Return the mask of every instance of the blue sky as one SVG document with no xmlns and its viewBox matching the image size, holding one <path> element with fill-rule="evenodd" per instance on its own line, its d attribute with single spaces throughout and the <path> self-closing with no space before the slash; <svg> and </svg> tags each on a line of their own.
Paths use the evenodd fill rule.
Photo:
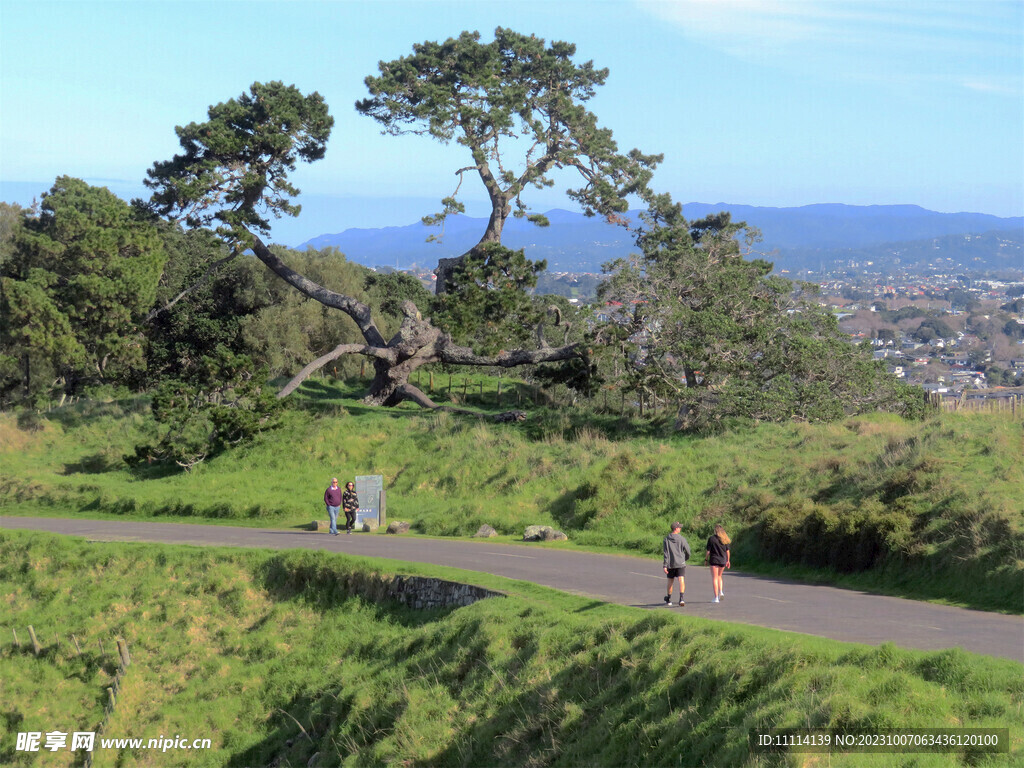
<svg viewBox="0 0 1024 768">
<path fill-rule="evenodd" d="M 5 201 L 26 203 L 65 173 L 129 196 L 142 194 L 141 180 L 154 161 L 170 158 L 178 149 L 174 126 L 204 119 L 207 106 L 240 95 L 253 81 L 280 80 L 323 94 L 337 121 L 325 159 L 296 173 L 305 209 L 299 220 L 275 227 L 275 238 L 289 244 L 355 226 L 405 225 L 436 209 L 436 201 L 454 190 L 454 172 L 466 159 L 457 146 L 441 146 L 424 137 L 382 137 L 374 121 L 356 114 L 352 104 L 366 95 L 363 80 L 380 62 L 408 54 L 414 42 L 443 39 L 474 28 L 488 40 L 498 25 L 576 43 L 578 59 L 611 69 L 608 82 L 590 103 L 601 124 L 612 129 L 621 147 L 666 154 L 655 183 L 681 201 L 779 206 L 832 202 L 855 204 L 915 204 L 937 211 L 973 211 L 1005 216 L 1024 215 L 1024 2 L 977 0 L 775 0 L 562 0 L 503 2 L 233 1 L 209 2 L 0 0 L 0 191 Z M 564 196 L 554 191 L 529 200 L 537 210 L 572 206 Z M 470 189 L 470 214 L 482 214 L 481 195 Z"/>
</svg>

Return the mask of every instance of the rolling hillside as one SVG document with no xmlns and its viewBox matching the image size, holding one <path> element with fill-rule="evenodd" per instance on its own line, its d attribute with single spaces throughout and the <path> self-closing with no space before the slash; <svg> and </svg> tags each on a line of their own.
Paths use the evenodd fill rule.
<svg viewBox="0 0 1024 768">
<path fill-rule="evenodd" d="M 758 247 L 781 269 L 816 269 L 852 260 L 904 264 L 923 262 L 938 255 L 973 269 L 1020 269 L 1024 264 L 1024 218 L 1007 218 L 971 213 L 942 214 L 915 206 L 857 206 L 825 204 L 791 208 L 768 208 L 720 203 L 714 204 L 692 203 L 683 207 L 686 215 L 691 221 L 724 209 L 762 231 L 765 240 Z M 406 226 L 371 229 L 352 228 L 338 234 L 323 234 L 301 244 L 298 249 L 336 247 L 352 260 L 367 266 L 432 267 L 439 258 L 461 254 L 475 243 L 486 223 L 482 218 L 455 216 L 450 217 L 443 232 L 418 222 Z M 513 248 L 525 248 L 530 259 L 547 259 L 549 271 L 598 272 L 605 262 L 628 255 L 634 247 L 628 231 L 600 220 L 564 210 L 546 212 L 551 226 L 540 228 L 518 218 L 507 221 L 503 242 Z M 443 235 L 440 243 L 426 241 L 431 235 Z"/>
</svg>

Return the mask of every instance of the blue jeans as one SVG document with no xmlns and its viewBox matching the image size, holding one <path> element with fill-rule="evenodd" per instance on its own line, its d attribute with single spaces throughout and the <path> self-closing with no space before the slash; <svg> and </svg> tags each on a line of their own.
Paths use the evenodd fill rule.
<svg viewBox="0 0 1024 768">
<path fill-rule="evenodd" d="M 337 520 L 340 507 L 338 506 L 326 506 L 330 521 L 329 533 L 334 534 L 338 534 L 337 525 Z"/>
</svg>

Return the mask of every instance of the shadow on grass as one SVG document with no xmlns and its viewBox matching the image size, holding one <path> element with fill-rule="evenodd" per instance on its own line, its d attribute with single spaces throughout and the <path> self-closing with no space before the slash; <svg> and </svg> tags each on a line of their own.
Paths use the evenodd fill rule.
<svg viewBox="0 0 1024 768">
<path fill-rule="evenodd" d="M 255 575 L 266 591 L 277 601 L 301 601 L 309 607 L 322 612 L 334 609 L 356 599 L 374 611 L 376 620 L 399 624 L 409 628 L 415 628 L 443 619 L 458 607 L 416 610 L 403 605 L 397 600 L 368 596 L 363 593 L 373 590 L 366 580 L 378 578 L 379 574 L 346 569 L 331 561 L 328 554 L 321 552 L 293 552 L 271 557 L 259 566 Z"/>
<path fill-rule="evenodd" d="M 172 462 L 154 462 L 147 464 L 140 463 L 128 468 L 133 477 L 139 480 L 156 480 L 183 474 L 185 470 Z"/>
<path fill-rule="evenodd" d="M 47 411 L 37 417 L 61 424 L 64 428 L 73 428 L 89 420 L 105 416 L 117 418 L 133 413 L 147 413 L 150 406 L 150 398 L 146 396 L 128 396 L 123 398 L 108 400 L 92 400 L 84 399 L 72 405 L 67 405 Z"/>
<path fill-rule="evenodd" d="M 316 741 L 338 715 L 333 712 L 325 712 L 325 698 L 337 700 L 329 690 L 321 690 L 318 696 L 300 694 L 268 712 L 267 727 L 272 729 L 260 742 L 230 757 L 224 764 L 230 768 L 247 768 L 251 766 L 290 765 L 299 766 L 309 764 L 313 755 L 319 751 Z M 321 759 L 320 765 L 337 765 L 341 763 L 340 754 Z"/>
<path fill-rule="evenodd" d="M 104 452 L 100 452 L 92 455 L 83 457 L 77 462 L 65 464 L 61 472 L 65 476 L 76 474 L 103 474 L 128 468 L 120 458 L 114 458 Z"/>
<path fill-rule="evenodd" d="M 573 613 L 584 613 L 595 610 L 603 609 L 607 608 L 607 602 L 593 600 L 586 603 L 586 604 L 576 609 Z"/>
<path fill-rule="evenodd" d="M 532 442 L 545 442 L 556 436 L 571 442 L 583 435 L 597 433 L 611 440 L 626 440 L 639 437 L 667 438 L 681 435 L 673 427 L 671 418 L 662 415 L 651 418 L 636 418 L 582 405 L 564 405 L 549 400 L 539 403 L 532 403 L 529 397 L 516 399 L 510 394 L 504 395 L 501 403 L 495 402 L 493 392 L 481 398 L 470 392 L 466 399 L 449 400 L 445 391 L 426 392 L 440 405 L 450 405 L 477 412 L 476 416 L 453 414 L 458 418 L 487 418 L 513 409 L 527 412 L 527 420 L 494 427 L 517 430 Z M 394 419 L 412 419 L 434 413 L 408 402 L 396 407 L 383 407 L 365 404 L 361 399 L 367 392 L 368 382 L 314 380 L 305 382 L 287 400 L 297 409 L 324 415 L 383 416 Z M 523 392 L 530 392 L 529 387 L 523 385 Z"/>
</svg>

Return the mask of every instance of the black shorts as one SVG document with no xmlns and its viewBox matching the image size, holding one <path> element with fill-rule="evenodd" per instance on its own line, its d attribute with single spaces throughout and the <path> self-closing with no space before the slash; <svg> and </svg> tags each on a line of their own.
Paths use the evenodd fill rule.
<svg viewBox="0 0 1024 768">
<path fill-rule="evenodd" d="M 674 568 L 668 568 L 667 571 L 668 578 L 685 577 L 685 566 Z"/>
</svg>

